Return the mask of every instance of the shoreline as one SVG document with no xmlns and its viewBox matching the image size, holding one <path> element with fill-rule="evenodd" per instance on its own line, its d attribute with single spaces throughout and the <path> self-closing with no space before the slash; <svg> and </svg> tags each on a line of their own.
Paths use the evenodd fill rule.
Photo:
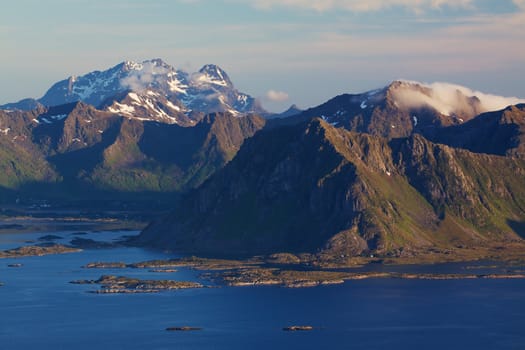
<svg viewBox="0 0 525 350">
<path fill-rule="evenodd" d="M 524 245 L 520 242 L 510 242 L 506 249 L 502 249 L 501 245 L 458 250 L 446 255 L 439 254 L 434 250 L 432 254 L 407 257 L 375 256 L 365 257 L 346 257 L 334 260 L 334 256 L 307 254 L 277 253 L 265 256 L 256 256 L 245 259 L 226 259 L 186 256 L 176 258 L 128 263 L 118 262 L 91 262 L 82 267 L 88 269 L 143 269 L 153 274 L 164 273 L 177 273 L 178 268 L 187 268 L 203 272 L 197 280 L 207 281 L 219 286 L 260 286 L 269 285 L 290 288 L 300 288 L 339 284 L 352 280 L 379 278 L 432 280 L 477 279 L 525 279 L 525 255 L 521 249 Z M 18 258 L 56 254 L 79 252 L 83 249 L 95 250 L 129 246 L 134 246 L 125 241 L 114 243 L 81 238 L 77 238 L 68 244 L 58 244 L 52 240 L 43 244 L 31 244 L 0 251 L 0 258 Z M 83 227 L 84 231 L 98 232 L 96 231 L 131 230 L 134 225 L 144 225 L 144 222 L 124 220 L 107 215 L 106 217 L 90 218 L 79 216 L 66 216 L 39 218 L 28 216 L 11 218 L 11 220 L 27 221 L 31 224 L 49 223 L 65 225 L 69 229 L 68 224 L 81 222 L 94 227 Z M 106 288 L 96 293 L 129 293 L 142 292 L 132 285 L 123 291 L 118 288 Z M 432 267 L 440 265 L 459 264 L 455 268 L 432 271 Z M 166 283 L 173 288 L 161 288 L 159 290 L 176 289 L 182 286 L 175 281 L 166 279 Z M 2 225 L 10 225 L 9 221 L 0 222 L 0 234 L 2 234 Z M 160 288 L 152 287 L 151 280 L 145 280 L 150 284 L 149 292 Z M 41 238 L 54 238 L 50 234 Z M 23 230 L 15 233 L 27 233 Z M 31 229 L 32 225 L 24 228 Z M 140 247 L 146 249 L 150 247 Z"/>
</svg>

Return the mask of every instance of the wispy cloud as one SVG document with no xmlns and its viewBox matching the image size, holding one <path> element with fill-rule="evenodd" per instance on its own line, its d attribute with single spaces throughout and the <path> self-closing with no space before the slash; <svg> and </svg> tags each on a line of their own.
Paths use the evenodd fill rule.
<svg viewBox="0 0 525 350">
<path fill-rule="evenodd" d="M 412 11 L 419 12 L 431 9 L 440 9 L 445 7 L 458 8 L 473 7 L 474 0 L 239 0 L 237 1 L 247 3 L 257 8 L 262 9 L 271 9 L 275 7 L 284 7 L 306 9 L 318 11 L 341 10 L 356 12 L 369 12 L 398 7 L 408 9 Z M 523 0 L 514 0 L 517 2 L 523 2 Z"/>
<path fill-rule="evenodd" d="M 525 10 L 525 0 L 513 0 L 513 3 L 519 8 L 523 10 Z"/>
<path fill-rule="evenodd" d="M 289 95 L 286 92 L 273 90 L 268 90 L 265 96 L 265 100 L 269 101 L 270 102 L 284 102 L 288 100 L 289 99 Z"/>
<path fill-rule="evenodd" d="M 153 83 L 160 77 L 168 71 L 167 68 L 158 66 L 151 62 L 147 62 L 142 64 L 142 69 L 132 71 L 129 76 L 121 80 L 120 83 L 122 86 L 136 92 L 140 92 L 147 88 Z"/>
</svg>

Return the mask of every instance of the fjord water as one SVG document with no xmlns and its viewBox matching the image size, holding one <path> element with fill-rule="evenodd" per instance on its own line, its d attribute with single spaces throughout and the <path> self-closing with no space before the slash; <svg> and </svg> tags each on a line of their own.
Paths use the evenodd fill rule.
<svg viewBox="0 0 525 350">
<path fill-rule="evenodd" d="M 116 248 L 111 249 L 85 250 L 79 253 L 0 260 L 0 311 L 0 349 L 7 349 L 298 349 L 525 349 L 525 280 L 420 280 L 378 279 L 348 281 L 344 284 L 313 288 L 291 289 L 276 287 L 227 287 L 208 284 L 216 288 L 209 288 L 146 294 L 96 295 L 86 291 L 97 289 L 97 285 L 72 285 L 70 281 L 80 279 L 95 279 L 104 273 L 155 279 L 197 280 L 201 272 L 185 269 L 172 273 L 155 274 L 142 269 L 104 270 L 87 269 L 80 267 L 93 261 L 114 261 L 133 262 L 170 257 L 162 252 L 136 248 Z M 0 235 L 0 250 L 22 245 L 47 233 Z M 100 232 L 89 234 L 89 238 L 111 240 L 130 232 Z M 317 328 L 310 332 L 284 332 L 281 328 L 291 325 L 311 325 Z M 204 328 L 194 332 L 166 332 L 165 327 L 185 325 Z M 75 237 L 72 232 L 53 232 L 67 242 Z M 19 268 L 7 267 L 13 263 L 24 264 Z"/>
</svg>

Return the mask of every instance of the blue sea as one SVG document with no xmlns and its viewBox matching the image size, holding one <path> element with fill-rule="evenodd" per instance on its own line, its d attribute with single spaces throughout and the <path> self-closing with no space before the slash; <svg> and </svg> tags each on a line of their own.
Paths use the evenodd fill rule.
<svg viewBox="0 0 525 350">
<path fill-rule="evenodd" d="M 183 268 L 173 273 L 155 273 L 140 269 L 84 269 L 83 265 L 96 261 L 122 261 L 127 263 L 172 257 L 165 253 L 137 248 L 116 248 L 110 249 L 85 250 L 78 253 L 0 260 L 0 321 L 0 350 L 33 349 L 327 349 L 525 349 L 525 280 L 422 280 L 376 279 L 348 281 L 343 284 L 299 289 L 276 287 L 226 287 L 204 280 L 211 288 L 163 292 L 156 294 L 118 294 L 104 295 L 88 293 L 99 286 L 69 284 L 71 280 L 99 278 L 104 273 L 154 279 L 199 280 L 199 271 Z M 44 235 L 53 234 L 64 238 L 58 242 L 67 242 L 76 237 L 73 231 L 39 232 L 27 234 L 0 234 L 0 250 L 26 245 Z M 90 232 L 81 238 L 111 241 L 131 232 Z M 310 325 L 316 328 L 309 332 L 285 332 L 281 328 L 292 325 Z M 202 327 L 201 331 L 183 332 L 167 332 L 166 328 L 176 326 Z M 21 263 L 21 267 L 7 267 L 14 263 Z M 462 269 L 458 264 L 451 269 Z"/>
</svg>

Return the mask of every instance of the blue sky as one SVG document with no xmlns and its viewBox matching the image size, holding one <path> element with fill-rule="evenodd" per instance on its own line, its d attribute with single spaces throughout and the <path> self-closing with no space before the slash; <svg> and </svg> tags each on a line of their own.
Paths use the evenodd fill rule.
<svg viewBox="0 0 525 350">
<path fill-rule="evenodd" d="M 340 93 L 355 93 L 383 86 L 395 79 L 401 78 L 426 82 L 445 81 L 467 86 L 475 90 L 509 96 L 525 97 L 525 0 L 213 0 L 156 0 L 144 1 L 122 0 L 18 0 L 3 5 L 0 15 L 0 103 L 16 101 L 25 97 L 41 97 L 52 84 L 69 76 L 106 69 L 124 60 L 140 61 L 159 57 L 175 67 L 193 71 L 208 63 L 217 64 L 227 71 L 238 89 L 261 99 L 267 108 L 276 111 L 295 103 L 304 108 L 316 105 Z"/>
</svg>

